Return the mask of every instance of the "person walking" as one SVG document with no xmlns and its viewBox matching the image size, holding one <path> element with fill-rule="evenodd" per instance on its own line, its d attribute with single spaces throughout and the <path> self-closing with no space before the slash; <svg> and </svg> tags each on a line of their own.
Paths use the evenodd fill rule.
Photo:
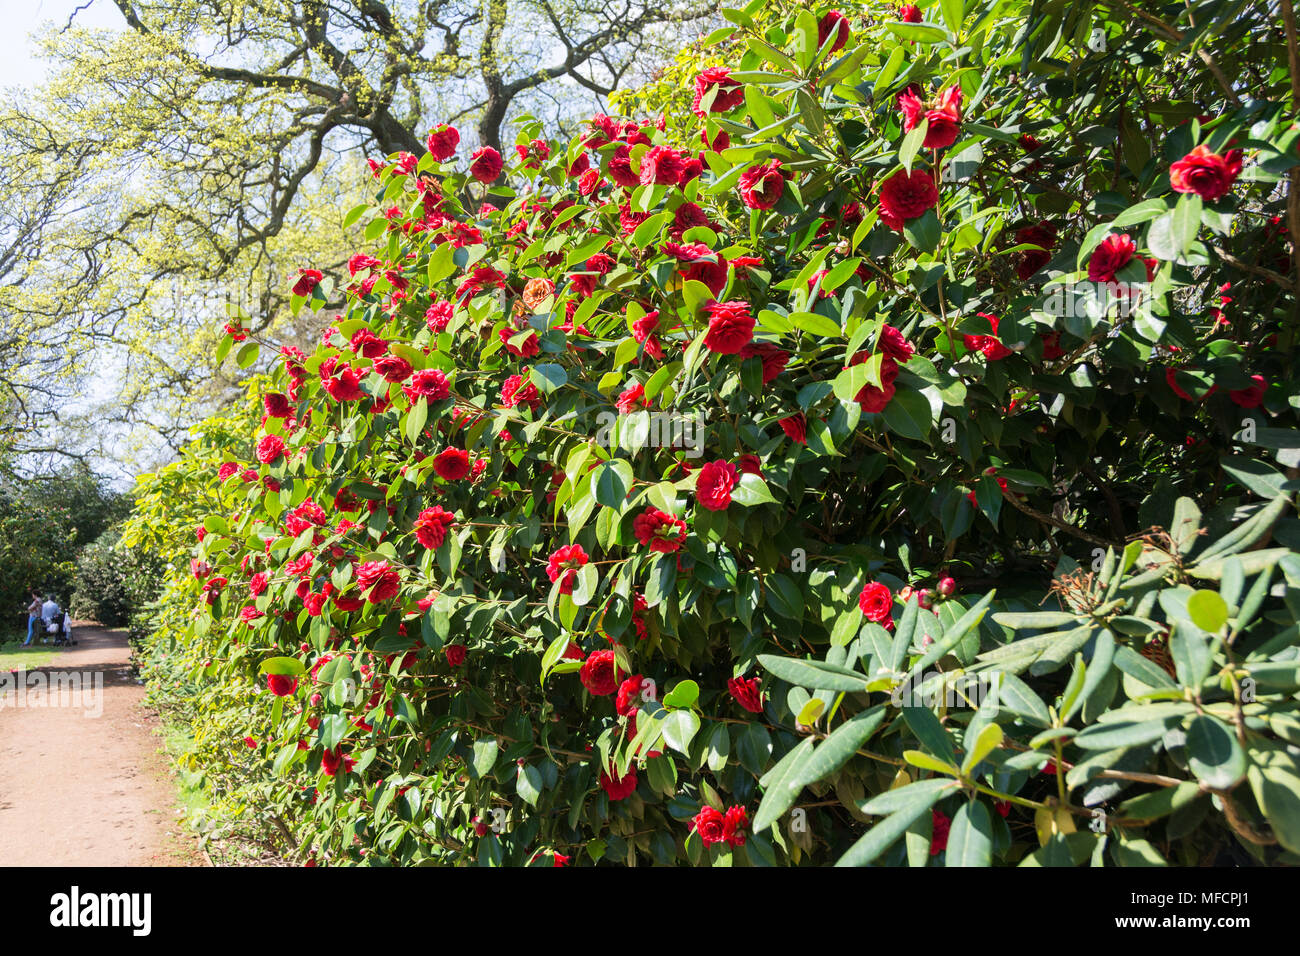
<svg viewBox="0 0 1300 956">
<path fill-rule="evenodd" d="M 29 619 L 28 624 L 28 631 L 26 640 L 22 646 L 29 646 L 33 641 L 36 622 L 42 618 L 43 607 L 39 595 L 34 591 L 31 592 L 32 599 L 27 609 Z"/>
</svg>

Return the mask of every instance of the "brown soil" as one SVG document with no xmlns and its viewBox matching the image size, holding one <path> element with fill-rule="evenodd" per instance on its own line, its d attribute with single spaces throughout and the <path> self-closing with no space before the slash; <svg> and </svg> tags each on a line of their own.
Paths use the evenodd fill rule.
<svg viewBox="0 0 1300 956">
<path fill-rule="evenodd" d="M 201 866 L 206 864 L 194 836 L 181 826 L 175 786 L 165 757 L 160 751 L 157 714 L 143 705 L 144 687 L 131 676 L 126 632 L 87 624 L 73 627 L 77 646 L 66 649 L 40 671 L 85 674 L 88 689 L 95 673 L 102 674 L 101 713 L 97 718 L 83 700 L 76 706 L 14 707 L 12 690 L 8 706 L 0 707 L 0 866 Z"/>
</svg>

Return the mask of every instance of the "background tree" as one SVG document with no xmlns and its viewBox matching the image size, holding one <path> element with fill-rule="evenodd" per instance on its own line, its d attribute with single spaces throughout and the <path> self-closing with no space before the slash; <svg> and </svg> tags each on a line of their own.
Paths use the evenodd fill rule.
<svg viewBox="0 0 1300 956">
<path fill-rule="evenodd" d="M 81 443 L 123 443 L 133 459 L 171 457 L 200 413 L 232 397 L 231 380 L 213 372 L 209 357 L 229 300 L 248 313 L 250 333 L 276 345 L 304 334 L 286 323 L 287 278 L 298 266 L 341 267 L 347 236 L 337 213 L 363 199 L 366 154 L 423 153 L 427 128 L 446 119 L 462 127 L 464 150 L 481 144 L 503 149 L 503 129 L 520 114 L 538 114 L 560 129 L 657 59 L 663 37 L 676 46 L 682 25 L 711 11 L 704 5 L 576 0 L 405 0 L 116 2 L 124 27 L 115 31 L 82 28 L 75 15 L 43 39 L 55 68 L 43 87 L 0 108 L 0 145 L 8 165 L 0 181 L 0 402 L 19 449 L 65 451 Z M 96 369 L 124 382 L 120 394 L 87 394 L 82 380 L 92 355 Z M 64 438 L 55 444 L 47 436 L 54 425 Z"/>
</svg>

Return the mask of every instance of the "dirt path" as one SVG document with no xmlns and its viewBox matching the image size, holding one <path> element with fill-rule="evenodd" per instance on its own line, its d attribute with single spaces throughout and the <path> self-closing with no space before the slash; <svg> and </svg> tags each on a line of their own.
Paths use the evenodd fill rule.
<svg viewBox="0 0 1300 956">
<path fill-rule="evenodd" d="M 79 866 L 204 865 L 194 838 L 181 828 L 176 810 L 177 797 L 159 739 L 153 732 L 158 718 L 141 704 L 145 689 L 131 677 L 126 632 L 85 625 L 74 627 L 77 644 L 38 670 L 76 676 L 84 693 L 64 701 L 75 706 L 14 707 L 12 690 L 6 706 L 0 706 L 0 866 Z M 102 675 L 98 696 L 93 692 L 95 675 Z"/>
</svg>

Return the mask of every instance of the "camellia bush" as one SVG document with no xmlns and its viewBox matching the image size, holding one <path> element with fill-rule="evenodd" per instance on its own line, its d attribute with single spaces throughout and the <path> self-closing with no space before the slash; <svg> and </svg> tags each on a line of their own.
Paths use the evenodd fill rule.
<svg viewBox="0 0 1300 956">
<path fill-rule="evenodd" d="M 305 267 L 292 281 L 295 308 L 346 296 L 311 353 L 284 347 L 257 412 L 198 439 L 178 464 L 149 480 L 124 540 L 176 552 L 150 644 L 151 687 L 195 728 L 191 767 L 206 776 L 214 836 L 239 834 L 307 864 L 1131 865 L 1300 862 L 1300 524 L 1293 511 L 1300 454 L 1294 352 L 1297 334 L 1295 40 L 1268 4 L 1153 5 L 947 1 L 871 12 L 734 10 L 695 53 L 707 64 L 651 118 L 598 116 L 567 144 L 526 125 L 511 156 L 485 148 L 459 158 L 457 130 L 433 128 L 426 153 L 374 160 L 374 201 L 349 212 L 366 239 L 341 276 Z M 261 349 L 234 315 L 221 350 L 249 366 Z"/>
</svg>

